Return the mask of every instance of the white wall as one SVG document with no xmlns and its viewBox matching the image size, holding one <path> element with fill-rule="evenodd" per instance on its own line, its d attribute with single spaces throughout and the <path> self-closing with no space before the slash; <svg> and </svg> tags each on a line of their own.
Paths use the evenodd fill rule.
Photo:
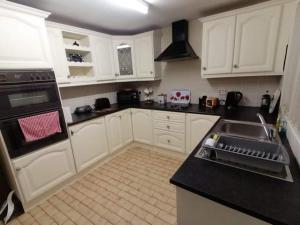
<svg viewBox="0 0 300 225">
<path fill-rule="evenodd" d="M 142 91 L 146 87 L 152 87 L 154 91 L 154 96 L 163 93 L 170 94 L 173 89 L 184 88 L 190 89 L 192 93 L 192 103 L 198 103 L 198 98 L 205 95 L 218 97 L 219 91 L 223 89 L 236 91 L 240 91 L 245 95 L 240 105 L 256 106 L 260 106 L 261 97 L 268 89 L 272 95 L 279 86 L 280 84 L 281 77 L 259 77 L 237 78 L 202 79 L 200 74 L 201 68 L 201 60 L 188 60 L 186 61 L 182 61 L 165 63 L 161 63 L 162 69 L 162 80 L 153 82 L 140 82 L 117 84 L 111 84 L 88 86 L 83 87 L 65 88 L 61 89 L 63 104 L 66 106 L 70 106 L 72 110 L 77 106 L 88 104 L 93 104 L 95 99 L 99 97 L 108 97 L 112 103 L 116 103 L 116 91 L 122 88 L 135 87 Z M 201 59 L 201 43 L 202 31 L 201 24 L 197 19 L 190 22 L 189 30 L 190 42 L 195 51 Z M 165 49 L 171 43 L 171 27 L 162 28 L 162 49 Z"/>
<path fill-rule="evenodd" d="M 118 89 L 119 84 L 104 84 L 102 85 L 93 85 L 89 86 L 73 87 L 61 88 L 60 90 L 62 101 L 63 106 L 67 106 L 70 107 L 72 112 L 73 112 L 76 107 L 86 105 L 92 105 L 95 103 L 95 99 L 98 98 L 105 97 L 109 98 L 111 104 L 117 103 L 116 102 L 116 92 L 119 88 Z"/>
</svg>

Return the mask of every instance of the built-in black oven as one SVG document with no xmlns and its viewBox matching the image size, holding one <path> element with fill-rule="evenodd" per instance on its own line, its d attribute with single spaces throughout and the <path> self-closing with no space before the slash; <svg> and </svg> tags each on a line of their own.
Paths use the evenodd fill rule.
<svg viewBox="0 0 300 225">
<path fill-rule="evenodd" d="M 38 71 L 0 71 L 0 130 L 6 147 L 11 158 L 15 158 L 49 145 L 68 138 L 68 135 L 61 104 L 58 88 L 55 79 L 54 72 L 50 70 Z M 27 142 L 25 138 L 19 123 L 19 119 L 43 114 L 52 112 L 58 112 L 59 122 L 61 130 L 62 131 L 38 140 Z"/>
</svg>

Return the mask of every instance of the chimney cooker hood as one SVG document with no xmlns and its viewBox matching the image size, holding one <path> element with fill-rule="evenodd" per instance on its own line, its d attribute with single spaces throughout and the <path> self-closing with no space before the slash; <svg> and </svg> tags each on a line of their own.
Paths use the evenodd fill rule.
<svg viewBox="0 0 300 225">
<path fill-rule="evenodd" d="M 172 43 L 154 60 L 157 61 L 166 61 L 164 62 L 172 61 L 176 61 L 193 59 L 197 59 L 199 58 L 196 54 L 191 46 L 188 41 L 188 21 L 186 20 L 181 20 L 172 23 Z"/>
</svg>

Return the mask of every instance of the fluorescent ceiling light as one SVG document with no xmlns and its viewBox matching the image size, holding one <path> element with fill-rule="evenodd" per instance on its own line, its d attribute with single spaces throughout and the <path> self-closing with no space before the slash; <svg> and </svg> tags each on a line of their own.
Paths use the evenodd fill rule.
<svg viewBox="0 0 300 225">
<path fill-rule="evenodd" d="M 117 49 L 130 48 L 130 46 L 126 44 L 122 44 L 118 46 L 117 45 Z"/>
<path fill-rule="evenodd" d="M 111 0 L 109 1 L 119 6 L 130 9 L 137 11 L 144 14 L 148 14 L 149 4 L 142 0 Z"/>
</svg>

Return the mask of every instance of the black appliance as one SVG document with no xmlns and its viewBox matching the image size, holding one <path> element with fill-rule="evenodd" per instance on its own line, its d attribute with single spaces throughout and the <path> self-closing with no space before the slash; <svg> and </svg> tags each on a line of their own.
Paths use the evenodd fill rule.
<svg viewBox="0 0 300 225">
<path fill-rule="evenodd" d="M 98 111 L 109 108 L 111 107 L 110 102 L 108 98 L 99 98 L 95 100 L 95 104 L 94 106 L 96 111 Z"/>
<path fill-rule="evenodd" d="M 227 95 L 226 99 L 225 106 L 227 110 L 231 110 L 237 108 L 237 107 L 243 96 L 244 95 L 240 92 L 230 91 L 232 92 L 228 92 Z"/>
<path fill-rule="evenodd" d="M 68 138 L 67 130 L 61 104 L 57 85 L 55 80 L 55 76 L 52 70 L 36 70 L 32 71 L 0 71 L 0 130 L 10 157 L 14 158 Z M 18 119 L 50 112 L 58 111 L 62 133 L 57 133 L 39 140 L 30 142 L 26 142 L 23 134 L 18 122 Z"/>
<path fill-rule="evenodd" d="M 89 105 L 85 105 L 83 106 L 77 107 L 74 112 L 76 114 L 87 114 L 92 112 L 93 110 L 91 106 Z"/>
<path fill-rule="evenodd" d="M 188 21 L 186 20 L 181 20 L 172 23 L 172 43 L 154 60 L 157 61 L 175 61 L 193 59 L 197 59 L 199 58 L 194 51 L 190 44 L 188 40 Z"/>
<path fill-rule="evenodd" d="M 132 89 L 127 89 L 125 90 L 124 90 L 117 92 L 117 101 L 119 105 L 125 105 L 138 104 L 140 101 L 140 96 L 138 90 Z"/>
</svg>

